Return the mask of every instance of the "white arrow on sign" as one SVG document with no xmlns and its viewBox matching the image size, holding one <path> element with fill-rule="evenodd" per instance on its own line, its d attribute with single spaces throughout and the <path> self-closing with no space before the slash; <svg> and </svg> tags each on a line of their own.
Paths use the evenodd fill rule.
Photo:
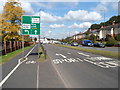
<svg viewBox="0 0 120 90">
<path fill-rule="evenodd" d="M 62 56 L 63 58 L 67 58 L 67 57 L 61 54 L 58 54 L 56 53 L 57 56 Z"/>
<path fill-rule="evenodd" d="M 33 31 L 36 33 L 34 34 L 37 34 L 37 30 Z"/>
<path fill-rule="evenodd" d="M 25 30 L 25 33 L 26 31 L 29 35 L 29 30 Z"/>
</svg>

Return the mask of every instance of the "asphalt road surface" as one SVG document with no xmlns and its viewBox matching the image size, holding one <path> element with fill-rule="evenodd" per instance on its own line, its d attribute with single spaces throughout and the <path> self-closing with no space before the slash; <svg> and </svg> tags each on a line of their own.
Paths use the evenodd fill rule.
<svg viewBox="0 0 120 90">
<path fill-rule="evenodd" d="M 46 43 L 45 48 L 56 69 L 59 73 L 64 83 L 67 88 L 117 88 L 118 86 L 118 66 L 117 62 L 118 60 L 116 59 L 105 57 L 98 55 L 93 54 L 80 51 L 75 50 L 62 47 L 60 47 L 53 45 L 47 45 Z"/>
<path fill-rule="evenodd" d="M 38 50 L 37 44 L 35 47 L 29 56 L 28 55 L 28 60 L 22 63 L 15 71 L 6 81 L 3 85 L 2 87 L 5 88 L 118 88 L 118 69 L 119 65 L 118 64 L 118 60 L 113 58 L 105 57 L 98 55 L 97 55 L 90 53 L 80 51 L 62 47 L 56 46 L 57 45 L 46 44 L 44 46 L 47 51 L 48 56 L 47 60 L 39 62 L 37 54 Z M 7 76 L 6 75 L 5 73 L 3 77 Z M 13 62 L 11 59 L 9 62 Z"/>
<path fill-rule="evenodd" d="M 46 60 L 45 62 L 41 62 L 40 64 L 38 57 L 38 45 L 35 46 L 35 47 L 28 57 L 28 59 L 18 67 L 15 71 L 6 81 L 2 86 L 2 88 L 65 88 L 64 84 L 63 83 L 51 63 L 50 60 Z M 3 77 L 4 75 L 3 80 L 6 76 L 6 74 L 4 74 L 7 71 L 3 71 Z M 4 67 L 4 69 L 2 70 L 7 70 L 10 71 L 11 69 L 9 70 L 8 67 Z M 31 50 L 26 50 L 25 53 L 26 53 Z M 8 65 L 10 64 L 6 63 L 4 63 Z M 8 61 L 10 62 L 11 61 L 12 63 L 12 60 Z M 5 69 L 6 68 L 8 69 Z"/>
</svg>

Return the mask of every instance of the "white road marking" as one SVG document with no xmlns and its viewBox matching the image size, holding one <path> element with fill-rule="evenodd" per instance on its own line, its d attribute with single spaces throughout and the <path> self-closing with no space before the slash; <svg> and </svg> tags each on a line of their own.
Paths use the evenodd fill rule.
<svg viewBox="0 0 120 90">
<path fill-rule="evenodd" d="M 35 64 L 37 62 L 33 61 L 27 61 L 26 64 Z"/>
<path fill-rule="evenodd" d="M 119 66 L 119 62 L 117 61 L 108 61 L 110 62 L 105 62 L 112 65 Z"/>
<path fill-rule="evenodd" d="M 103 63 L 97 63 L 94 65 L 96 65 L 103 68 L 108 68 L 110 67 Z"/>
<path fill-rule="evenodd" d="M 79 62 L 79 60 L 72 58 L 68 58 L 70 59 L 54 59 L 53 62 L 55 64 L 60 64 L 64 62 L 69 63 L 75 62 Z"/>
<path fill-rule="evenodd" d="M 13 70 L 0 82 L 0 88 L 12 74 L 19 66 L 21 64 L 17 64 Z"/>
<path fill-rule="evenodd" d="M 90 57 L 86 58 L 89 59 L 93 61 L 100 61 L 105 60 L 103 61 L 108 60 L 113 60 L 111 58 L 103 57 Z"/>
<path fill-rule="evenodd" d="M 37 90 L 39 90 L 39 63 L 38 61 L 37 72 Z"/>
<path fill-rule="evenodd" d="M 72 53 L 67 53 L 70 54 Z"/>
<path fill-rule="evenodd" d="M 89 60 L 85 59 L 84 59 L 84 61 L 94 64 L 95 63 Z"/>
<path fill-rule="evenodd" d="M 82 62 L 84 61 L 79 58 L 76 58 L 80 61 Z"/>
<path fill-rule="evenodd" d="M 69 88 L 68 83 L 66 83 L 64 79 L 60 73 L 57 69 L 55 65 L 54 66 L 53 62 L 51 62 L 58 75 L 64 84 L 66 88 Z M 52 61 L 51 57 L 50 58 Z"/>
<path fill-rule="evenodd" d="M 82 53 L 78 52 L 78 54 L 89 57 L 91 55 L 89 55 Z"/>
<path fill-rule="evenodd" d="M 21 63 L 21 60 L 24 60 L 22 58 L 18 60 L 18 63 L 10 73 L 0 82 L 0 88 L 7 80 L 15 71 L 21 64 L 27 60 L 27 58 L 23 61 Z M 32 52 L 33 48 L 37 47 L 36 46 L 36 44 L 29 52 L 29 54 Z M 27 53 L 27 55 L 28 55 L 28 54 Z"/>
<path fill-rule="evenodd" d="M 62 54 L 58 54 L 56 53 L 57 56 L 62 56 L 64 58 L 68 58 Z"/>
</svg>

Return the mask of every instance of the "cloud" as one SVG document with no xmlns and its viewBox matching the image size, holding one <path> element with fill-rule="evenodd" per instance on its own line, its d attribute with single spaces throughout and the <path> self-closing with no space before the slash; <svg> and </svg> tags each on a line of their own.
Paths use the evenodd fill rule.
<svg viewBox="0 0 120 90">
<path fill-rule="evenodd" d="M 26 15 L 33 15 L 35 13 L 32 7 L 30 2 L 22 2 L 21 0 L 21 6 L 25 12 Z"/>
<path fill-rule="evenodd" d="M 70 28 L 78 28 L 76 29 L 85 28 L 89 28 L 92 24 L 89 22 L 84 22 L 80 24 L 73 23 L 75 24 L 72 25 L 67 27 Z"/>
<path fill-rule="evenodd" d="M 118 2 L 114 2 L 113 4 L 112 2 L 112 6 L 113 10 L 118 10 Z"/>
<path fill-rule="evenodd" d="M 52 33 L 51 29 L 50 31 L 49 29 L 48 33 Z"/>
<path fill-rule="evenodd" d="M 51 28 L 60 28 L 66 26 L 63 24 L 53 24 L 55 25 L 50 25 Z"/>
<path fill-rule="evenodd" d="M 81 10 L 73 11 L 70 10 L 65 16 L 64 14 L 64 19 L 66 20 L 70 20 L 83 21 L 97 21 L 101 19 L 101 15 L 99 13 L 95 12 L 89 12 L 85 10 Z M 95 18 L 94 19 L 94 17 L 95 17 Z"/>
<path fill-rule="evenodd" d="M 106 12 L 112 9 L 113 10 L 118 10 L 118 1 L 113 1 L 115 2 L 110 1 L 112 2 L 107 2 L 106 0 L 106 2 L 103 0 L 99 1 L 101 2 L 95 7 L 91 9 L 93 10 L 100 13 L 101 11 L 105 11 Z"/>
<path fill-rule="evenodd" d="M 54 16 L 48 13 L 46 13 L 42 11 L 41 12 L 41 18 L 42 16 L 41 20 L 44 22 L 48 22 L 46 23 L 51 22 L 49 23 L 59 21 L 63 18 L 59 16 Z"/>
<path fill-rule="evenodd" d="M 81 10 L 73 11 L 71 10 L 67 12 L 68 13 L 63 16 L 64 17 L 60 16 L 54 16 L 50 14 L 43 11 L 41 11 L 41 16 L 42 18 L 41 19 L 42 21 L 47 23 L 58 22 L 62 22 L 70 20 L 71 21 L 88 21 L 86 22 L 91 21 L 97 21 L 101 20 L 101 15 L 99 13 L 95 12 L 89 12 L 85 10 Z M 34 15 L 39 15 L 39 13 L 37 13 Z"/>
</svg>

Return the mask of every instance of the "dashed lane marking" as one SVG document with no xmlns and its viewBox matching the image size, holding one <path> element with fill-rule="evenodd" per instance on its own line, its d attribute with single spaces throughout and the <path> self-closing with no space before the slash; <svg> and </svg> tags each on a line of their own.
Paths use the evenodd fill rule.
<svg viewBox="0 0 120 90">
<path fill-rule="evenodd" d="M 67 54 L 72 54 L 68 52 Z"/>
<path fill-rule="evenodd" d="M 91 55 L 89 55 L 82 53 L 78 52 L 78 54 L 89 57 Z"/>
<path fill-rule="evenodd" d="M 56 53 L 57 56 L 62 56 L 64 58 L 68 58 L 66 56 L 62 54 L 58 54 Z"/>
</svg>

